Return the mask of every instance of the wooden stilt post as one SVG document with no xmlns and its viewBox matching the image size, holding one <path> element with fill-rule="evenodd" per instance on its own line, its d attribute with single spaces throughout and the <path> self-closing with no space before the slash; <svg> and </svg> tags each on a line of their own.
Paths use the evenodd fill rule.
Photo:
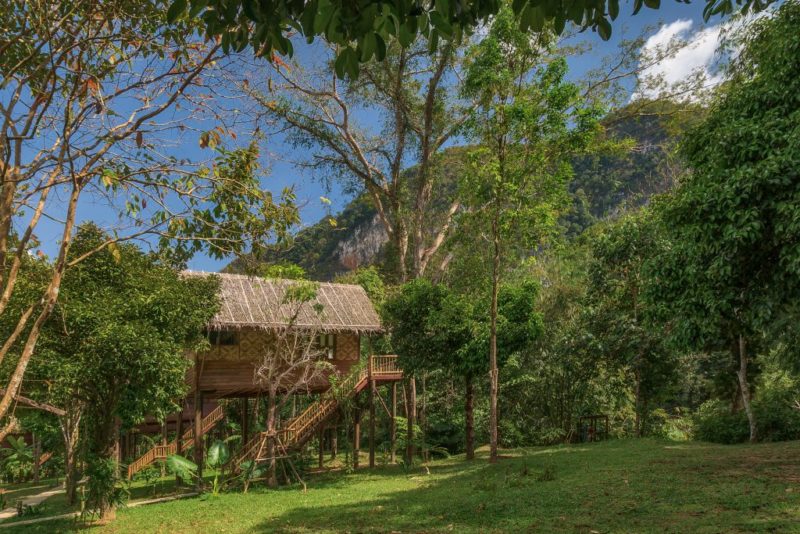
<svg viewBox="0 0 800 534">
<path fill-rule="evenodd" d="M 176 428 L 176 454 L 182 457 L 183 451 L 183 441 L 182 437 L 184 432 L 183 423 L 184 408 L 186 404 L 185 399 L 180 402 L 180 409 L 177 415 Z M 176 474 L 176 486 L 181 486 L 183 482 L 180 476 Z"/>
<path fill-rule="evenodd" d="M 356 408 L 354 414 L 354 423 L 353 446 L 353 466 L 356 470 L 359 466 L 360 442 L 360 426 L 361 412 L 359 408 Z"/>
<path fill-rule="evenodd" d="M 318 465 L 319 469 L 322 469 L 324 464 L 324 437 L 325 431 L 324 427 L 321 427 L 318 433 L 319 446 L 318 451 Z"/>
<path fill-rule="evenodd" d="M 331 430 L 330 449 L 330 456 L 331 460 L 335 460 L 337 455 L 338 441 L 338 417 L 334 421 L 333 426 Z"/>
<path fill-rule="evenodd" d="M 122 454 L 123 461 L 129 459 L 131 455 L 130 450 L 131 449 L 130 442 L 130 432 L 127 432 L 121 442 Z"/>
<path fill-rule="evenodd" d="M 373 360 L 371 352 L 371 339 L 370 341 L 370 351 L 368 363 L 369 391 L 369 415 L 370 419 L 369 428 L 369 467 L 374 469 L 375 465 L 375 402 L 375 382 L 372 365 Z"/>
<path fill-rule="evenodd" d="M 406 459 L 407 465 L 412 465 L 416 454 L 414 442 L 414 428 L 416 413 L 416 382 L 414 377 L 409 377 L 407 383 L 408 393 L 405 400 L 406 404 L 407 433 L 406 444 Z"/>
<path fill-rule="evenodd" d="M 32 433 L 33 449 L 34 464 L 33 465 L 33 479 L 35 483 L 38 483 L 40 478 L 40 468 L 41 446 L 41 441 L 37 437 L 36 433 Z"/>
<path fill-rule="evenodd" d="M 161 444 L 165 447 L 168 443 L 168 437 L 167 422 L 166 417 L 162 425 L 161 434 Z M 166 463 L 162 461 L 160 470 L 161 472 L 161 477 L 166 476 Z"/>
<path fill-rule="evenodd" d="M 392 382 L 391 389 L 391 410 L 390 433 L 390 463 L 393 464 L 396 462 L 396 428 L 397 406 L 397 382 Z"/>
<path fill-rule="evenodd" d="M 249 437 L 249 400 L 248 397 L 242 398 L 242 421 L 241 423 L 242 439 L 241 442 L 243 448 L 248 441 Z"/>
<path fill-rule="evenodd" d="M 204 450 L 203 451 L 202 421 L 203 414 L 202 399 L 202 394 L 200 390 L 200 376 L 201 372 L 199 355 L 195 355 L 194 406 L 194 457 L 197 468 L 197 480 L 196 484 L 198 490 L 202 489 L 203 483 L 202 479 Z"/>
</svg>

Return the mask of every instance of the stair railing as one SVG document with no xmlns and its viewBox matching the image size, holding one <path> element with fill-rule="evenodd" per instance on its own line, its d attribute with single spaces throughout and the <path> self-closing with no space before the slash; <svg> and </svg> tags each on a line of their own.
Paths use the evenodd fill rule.
<svg viewBox="0 0 800 534">
<path fill-rule="evenodd" d="M 177 452 L 177 440 L 172 440 L 168 445 L 155 445 L 128 466 L 128 479 L 132 478 L 132 476 L 152 463 L 159 459 L 164 459 Z M 224 411 L 223 406 L 219 405 L 202 419 L 201 424 L 201 435 L 204 435 L 216 425 L 216 423 L 224 417 Z M 190 448 L 194 445 L 194 428 L 190 428 L 182 434 L 182 444 L 184 450 Z"/>
</svg>

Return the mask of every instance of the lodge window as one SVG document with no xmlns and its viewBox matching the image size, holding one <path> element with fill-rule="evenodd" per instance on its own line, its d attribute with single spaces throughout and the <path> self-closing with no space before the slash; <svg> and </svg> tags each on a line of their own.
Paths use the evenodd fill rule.
<svg viewBox="0 0 800 534">
<path fill-rule="evenodd" d="M 222 330 L 220 331 L 211 331 L 207 332 L 209 343 L 213 346 L 234 346 L 238 344 L 238 332 L 229 330 Z"/>
<path fill-rule="evenodd" d="M 334 359 L 335 352 L 336 346 L 336 335 L 331 333 L 322 333 L 317 335 L 316 340 L 316 344 L 318 348 L 326 353 L 328 359 Z"/>
</svg>

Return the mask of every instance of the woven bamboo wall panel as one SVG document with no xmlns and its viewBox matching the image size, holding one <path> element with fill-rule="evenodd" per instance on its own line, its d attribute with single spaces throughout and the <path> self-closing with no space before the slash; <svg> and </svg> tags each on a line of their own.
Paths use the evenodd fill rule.
<svg viewBox="0 0 800 534">
<path fill-rule="evenodd" d="M 360 354 L 360 344 L 358 335 L 349 333 L 342 333 L 337 335 L 335 360 L 354 361 L 358 361 Z"/>
</svg>

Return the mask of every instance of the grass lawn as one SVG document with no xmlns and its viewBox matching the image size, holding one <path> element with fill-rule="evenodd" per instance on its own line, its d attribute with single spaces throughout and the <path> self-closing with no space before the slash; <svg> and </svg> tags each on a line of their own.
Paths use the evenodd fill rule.
<svg viewBox="0 0 800 534">
<path fill-rule="evenodd" d="M 304 495 L 296 487 L 277 490 L 255 489 L 246 495 L 235 493 L 188 499 L 120 511 L 114 524 L 89 530 L 98 533 L 282 532 L 287 533 L 332 532 L 642 532 L 800 532 L 800 442 L 731 446 L 696 443 L 674 443 L 652 440 L 627 440 L 588 445 L 506 451 L 508 456 L 495 466 L 482 459 L 467 464 L 460 456 L 431 463 L 429 475 L 423 467 L 406 474 L 399 466 L 347 475 L 330 473 L 309 478 L 309 491 Z M 69 532 L 75 528 L 72 522 L 60 521 L 8 530 L 12 532 Z"/>
</svg>

